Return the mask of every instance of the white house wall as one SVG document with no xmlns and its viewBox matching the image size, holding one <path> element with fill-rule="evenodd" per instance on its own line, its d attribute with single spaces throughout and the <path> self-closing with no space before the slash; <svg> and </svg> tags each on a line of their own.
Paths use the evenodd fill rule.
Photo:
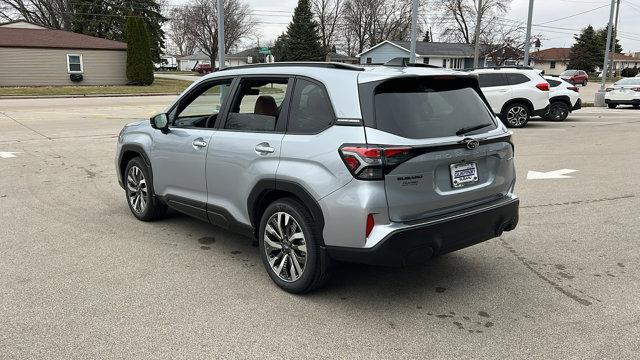
<svg viewBox="0 0 640 360">
<path fill-rule="evenodd" d="M 409 57 L 409 51 L 406 51 L 398 47 L 388 43 L 385 43 L 361 55 L 360 60 L 360 64 L 367 64 L 367 58 L 371 58 L 371 64 L 383 64 L 392 59 L 399 57 Z"/>
</svg>

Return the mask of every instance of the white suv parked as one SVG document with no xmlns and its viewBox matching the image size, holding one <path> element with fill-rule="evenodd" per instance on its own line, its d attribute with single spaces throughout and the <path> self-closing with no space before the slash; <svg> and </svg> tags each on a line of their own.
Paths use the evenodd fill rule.
<svg viewBox="0 0 640 360">
<path fill-rule="evenodd" d="M 549 84 L 541 75 L 539 71 L 528 67 L 496 67 L 470 70 L 471 73 L 478 75 L 481 88 L 493 111 L 500 116 L 501 120 L 509 127 L 521 128 L 526 126 L 531 116 L 543 116 L 549 111 Z"/>
<path fill-rule="evenodd" d="M 579 95 L 579 90 L 576 85 L 572 84 L 565 80 L 557 77 L 545 76 L 545 78 L 550 85 L 549 99 L 550 103 L 549 112 L 541 117 L 545 119 L 553 121 L 564 121 L 572 111 L 580 109 L 582 104 Z"/>
</svg>

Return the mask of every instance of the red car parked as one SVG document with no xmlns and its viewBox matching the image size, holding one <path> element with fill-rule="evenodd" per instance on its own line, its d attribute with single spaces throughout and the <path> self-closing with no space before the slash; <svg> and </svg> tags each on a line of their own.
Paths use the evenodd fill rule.
<svg viewBox="0 0 640 360">
<path fill-rule="evenodd" d="M 581 70 L 567 70 L 560 74 L 560 78 L 573 84 L 580 84 L 584 86 L 586 86 L 588 82 L 588 75 L 585 71 Z"/>
<path fill-rule="evenodd" d="M 212 69 L 211 65 L 210 64 L 202 63 L 196 66 L 194 70 L 200 74 L 207 74 L 212 72 L 216 70 Z"/>
</svg>

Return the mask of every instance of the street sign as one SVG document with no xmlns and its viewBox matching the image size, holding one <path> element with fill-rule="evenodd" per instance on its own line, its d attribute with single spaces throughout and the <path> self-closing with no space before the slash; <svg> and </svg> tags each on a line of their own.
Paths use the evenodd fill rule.
<svg viewBox="0 0 640 360">
<path fill-rule="evenodd" d="M 261 47 L 263 48 L 260 48 L 259 52 L 262 54 L 269 54 L 271 53 L 269 48 L 265 47 Z"/>
</svg>

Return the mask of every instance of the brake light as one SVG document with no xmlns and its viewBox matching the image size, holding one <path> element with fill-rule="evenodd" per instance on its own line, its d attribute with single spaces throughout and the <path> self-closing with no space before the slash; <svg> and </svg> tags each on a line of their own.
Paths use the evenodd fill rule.
<svg viewBox="0 0 640 360">
<path fill-rule="evenodd" d="M 343 161 L 354 177 L 363 180 L 383 180 L 385 172 L 387 173 L 396 166 L 412 157 L 412 148 L 408 147 L 381 146 L 371 145 L 347 145 L 339 148 L 339 153 Z"/>
<path fill-rule="evenodd" d="M 546 82 L 542 83 L 540 83 L 536 85 L 536 89 L 537 88 L 542 91 L 549 91 L 549 84 Z"/>
<path fill-rule="evenodd" d="M 606 92 L 610 92 L 614 90 L 613 88 L 606 88 L 605 90 Z"/>
<path fill-rule="evenodd" d="M 567 86 L 567 89 L 577 92 L 579 92 L 579 89 L 577 87 L 573 86 L 569 86 L 568 88 Z"/>
<path fill-rule="evenodd" d="M 366 221 L 366 228 L 365 237 L 368 238 L 370 234 L 373 229 L 375 224 L 375 220 L 373 216 L 373 214 L 368 214 Z"/>
</svg>

